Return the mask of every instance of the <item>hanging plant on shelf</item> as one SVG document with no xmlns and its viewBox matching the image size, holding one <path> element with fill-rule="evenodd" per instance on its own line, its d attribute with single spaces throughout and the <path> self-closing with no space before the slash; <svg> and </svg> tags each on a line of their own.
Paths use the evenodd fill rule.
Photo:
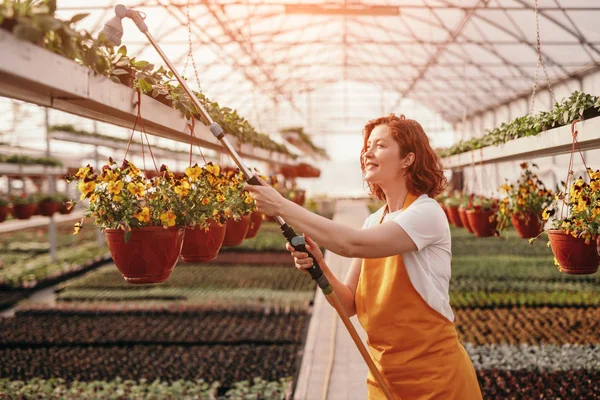
<svg viewBox="0 0 600 400">
<path fill-rule="evenodd" d="M 598 248 L 600 244 L 598 240 L 600 233 L 600 170 L 594 171 L 590 167 L 586 170 L 589 182 L 580 177 L 575 180 L 571 170 L 569 176 L 570 186 L 561 191 L 556 195 L 553 203 L 543 211 L 543 219 L 547 220 L 554 216 L 551 222 L 552 229 L 548 230 L 549 244 L 555 256 L 555 263 L 560 271 L 570 274 L 594 274 L 598 269 L 599 259 Z M 559 207 L 558 202 L 562 202 L 560 214 L 556 217 Z M 566 216 L 562 216 L 562 207 L 566 207 Z"/>
<path fill-rule="evenodd" d="M 536 237 L 543 231 L 542 213 L 546 207 L 550 205 L 553 199 L 553 195 L 552 191 L 547 189 L 537 175 L 533 173 L 532 168 L 538 168 L 537 164 L 532 164 L 530 168 L 529 163 L 522 163 L 520 166 L 522 170 L 520 177 L 514 184 L 509 184 L 507 180 L 500 189 L 507 196 L 500 202 L 496 217 L 498 223 L 497 227 L 499 234 L 507 229 L 511 222 L 521 238 L 531 238 Z"/>
<path fill-rule="evenodd" d="M 226 215 L 226 198 L 228 181 L 218 165 L 209 163 L 200 168 L 197 164 L 186 169 L 184 174 L 175 190 L 180 195 L 187 211 L 186 216 L 186 230 L 182 252 L 182 259 L 186 262 L 202 262 L 214 260 L 223 244 L 228 219 Z"/>
<path fill-rule="evenodd" d="M 74 176 L 68 176 L 67 181 L 78 181 L 78 188 L 81 193 L 80 200 L 88 200 L 89 203 L 84 212 L 84 217 L 75 224 L 75 235 L 81 229 L 85 219 L 90 218 L 104 231 L 113 259 L 126 280 L 131 283 L 156 283 L 168 279 L 178 259 L 182 245 L 186 210 L 179 194 L 175 191 L 178 181 L 166 166 L 162 165 L 159 176 L 147 181 L 136 166 L 126 160 L 119 166 L 110 158 L 98 174 L 91 166 L 82 167 Z"/>
<path fill-rule="evenodd" d="M 488 237 L 496 235 L 496 229 L 497 223 L 495 214 L 498 208 L 498 200 L 493 198 L 489 198 L 482 196 L 477 196 L 473 198 L 472 204 L 472 208 L 466 212 L 470 226 L 474 234 L 478 237 Z"/>
<path fill-rule="evenodd" d="M 252 212 L 257 210 L 253 199 L 248 192 L 243 189 L 244 183 L 243 173 L 237 167 L 235 170 L 226 173 L 227 183 L 225 187 L 225 214 L 228 219 L 226 232 L 223 244 L 223 246 L 236 246 L 242 243 L 250 229 Z"/>
</svg>

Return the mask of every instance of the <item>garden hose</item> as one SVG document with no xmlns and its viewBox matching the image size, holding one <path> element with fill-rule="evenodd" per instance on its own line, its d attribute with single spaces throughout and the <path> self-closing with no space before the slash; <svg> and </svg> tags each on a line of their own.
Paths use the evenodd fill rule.
<svg viewBox="0 0 600 400">
<path fill-rule="evenodd" d="M 144 20 L 146 16 L 142 13 L 128 8 L 120 4 L 115 7 L 115 16 L 105 24 L 103 32 L 108 40 L 114 44 L 119 46 L 123 34 L 122 19 L 126 17 L 131 18 L 140 30 L 146 37 L 170 70 L 188 96 L 191 102 L 208 122 L 208 128 L 215 138 L 219 140 L 225 149 L 242 172 L 248 183 L 254 185 L 262 185 L 258 179 L 243 162 L 240 156 L 225 136 L 224 131 L 220 125 L 214 121 L 193 93 L 159 45 L 150 33 Z M 368 366 L 370 371 L 388 400 L 400 400 L 391 393 L 383 377 L 378 370 L 345 311 L 343 306 L 316 260 L 307 250 L 304 236 L 296 234 L 292 228 L 279 216 L 275 216 L 281 228 L 282 233 L 295 250 L 308 253 L 313 259 L 313 265 L 307 270 L 339 315 Z"/>
</svg>

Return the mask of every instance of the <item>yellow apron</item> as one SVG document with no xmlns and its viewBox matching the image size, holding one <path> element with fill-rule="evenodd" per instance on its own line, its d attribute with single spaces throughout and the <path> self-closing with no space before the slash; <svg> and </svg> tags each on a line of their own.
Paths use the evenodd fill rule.
<svg viewBox="0 0 600 400">
<path fill-rule="evenodd" d="M 403 400 L 420 399 L 469 400 L 480 400 L 482 397 L 473 365 L 467 353 L 459 340 L 454 324 L 428 304 L 412 285 L 401 254 L 389 257 L 363 260 L 362 266 L 355 299 L 358 319 L 367 334 L 367 340 L 374 363 L 387 381 L 391 391 Z M 369 400 L 385 400 L 385 396 L 369 371 L 367 379 Z M 403 211 L 415 201 L 417 196 L 409 194 L 404 202 Z M 379 223 L 383 221 L 384 213 Z"/>
</svg>

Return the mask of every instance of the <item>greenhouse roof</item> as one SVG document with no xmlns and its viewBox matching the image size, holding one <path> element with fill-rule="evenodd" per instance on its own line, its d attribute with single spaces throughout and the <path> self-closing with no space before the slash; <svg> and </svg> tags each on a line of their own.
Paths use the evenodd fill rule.
<svg viewBox="0 0 600 400">
<path fill-rule="evenodd" d="M 385 112 L 393 111 L 404 98 L 413 99 L 451 123 L 529 94 L 536 74 L 537 53 L 535 4 L 533 0 L 450 0 L 333 2 L 311 2 L 276 0 L 188 0 L 153 0 L 87 1 L 61 0 L 58 5 L 60 17 L 82 12 L 92 13 L 79 25 L 97 33 L 113 15 L 112 7 L 119 2 L 144 12 L 151 32 L 164 49 L 194 84 L 193 60 L 197 68 L 200 88 L 208 94 L 228 93 L 227 105 L 238 106 L 259 100 L 265 109 L 284 102 L 298 109 L 298 94 L 318 90 L 329 85 L 345 81 L 363 83 L 395 94 Z M 556 81 L 582 76 L 598 67 L 600 59 L 599 1 L 539 0 L 539 19 L 542 58 L 550 79 Z M 150 61 L 159 62 L 154 51 L 132 23 L 126 21 L 123 41 L 132 53 Z M 538 71 L 541 83 L 545 77 L 541 67 Z M 188 58 L 191 43 L 194 60 Z"/>
</svg>

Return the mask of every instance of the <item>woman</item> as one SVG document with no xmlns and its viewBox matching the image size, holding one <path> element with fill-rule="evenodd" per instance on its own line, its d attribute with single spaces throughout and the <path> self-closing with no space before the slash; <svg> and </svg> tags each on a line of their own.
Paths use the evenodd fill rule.
<svg viewBox="0 0 600 400">
<path fill-rule="evenodd" d="M 446 183 L 439 159 L 431 147 L 423 128 L 415 121 L 392 115 L 369 121 L 364 130 L 364 144 L 361 154 L 361 169 L 372 193 L 387 204 L 366 219 L 362 230 L 353 229 L 319 216 L 285 199 L 271 187 L 246 186 L 252 194 L 260 211 L 268 215 L 280 215 L 298 231 L 305 233 L 308 249 L 317 260 L 349 315 L 356 315 L 367 334 L 371 356 L 393 392 L 403 400 L 418 399 L 446 399 L 469 400 L 482 398 L 472 362 L 459 340 L 453 323 L 454 317 L 449 301 L 449 284 L 451 273 L 451 242 L 449 226 L 443 211 L 433 197 L 442 191 Z M 333 252 L 353 259 L 345 282 L 341 282 L 329 271 L 317 242 Z M 307 253 L 297 252 L 287 244 L 287 248 L 295 259 L 296 267 L 302 270 L 310 267 L 312 262 Z M 370 372 L 367 379 L 369 399 L 386 399 Z"/>
</svg>

